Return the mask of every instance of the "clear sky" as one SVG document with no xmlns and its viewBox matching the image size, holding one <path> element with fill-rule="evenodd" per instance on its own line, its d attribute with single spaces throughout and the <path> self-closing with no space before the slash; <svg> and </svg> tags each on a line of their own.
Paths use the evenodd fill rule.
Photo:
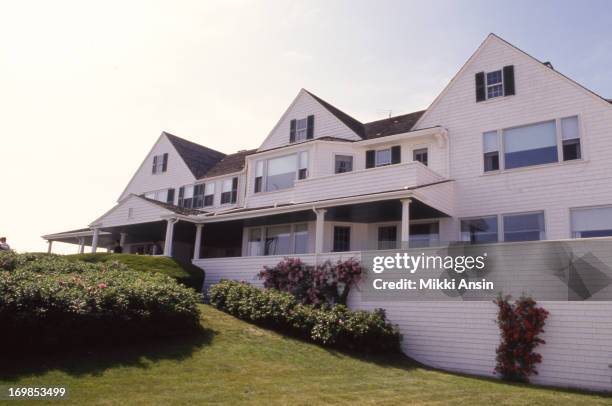
<svg viewBox="0 0 612 406">
<path fill-rule="evenodd" d="M 362 121 L 426 108 L 491 31 L 541 60 L 551 61 L 556 69 L 603 96 L 612 97 L 612 2 L 608 1 L 276 1 L 30 1 L 0 1 L 0 160 L 1 166 L 0 231 L 18 251 L 45 251 L 42 234 L 84 227 L 111 207 L 159 135 L 164 130 L 226 153 L 258 147 L 302 86 Z M 76 252 L 76 245 L 64 245 L 59 252 Z"/>
</svg>

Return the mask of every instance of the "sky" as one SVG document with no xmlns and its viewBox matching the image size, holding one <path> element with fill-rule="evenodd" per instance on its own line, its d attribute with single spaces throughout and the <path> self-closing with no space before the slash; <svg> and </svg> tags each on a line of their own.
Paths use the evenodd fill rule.
<svg viewBox="0 0 612 406">
<path fill-rule="evenodd" d="M 603 96 L 612 98 L 612 36 L 609 31 L 612 14 L 612 2 L 606 1 L 354 1 L 187 1 L 62 1 L 0 0 L 0 232 L 17 251 L 45 251 L 47 245 L 40 235 L 84 227 L 111 208 L 162 130 L 226 153 L 259 146 L 301 88 L 305 88 L 363 122 L 426 108 L 491 31 L 542 61 L 551 61 L 556 69 Z M 75 253 L 77 245 L 55 244 L 54 252 Z"/>
</svg>

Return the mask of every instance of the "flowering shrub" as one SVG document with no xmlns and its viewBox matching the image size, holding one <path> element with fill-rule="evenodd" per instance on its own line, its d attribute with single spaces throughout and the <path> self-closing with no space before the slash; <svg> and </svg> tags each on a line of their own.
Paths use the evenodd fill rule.
<svg viewBox="0 0 612 406">
<path fill-rule="evenodd" d="M 522 297 L 513 304 L 509 303 L 509 297 L 499 297 L 495 302 L 499 307 L 497 322 L 501 331 L 501 343 L 497 349 L 497 363 L 495 371 L 501 374 L 503 378 L 515 381 L 527 382 L 530 375 L 537 374 L 536 365 L 542 361 L 541 355 L 533 350 L 540 344 L 545 344 L 544 340 L 540 338 L 539 334 L 544 332 L 545 321 L 549 313 L 545 309 L 536 306 L 536 302 L 531 298 Z"/>
<path fill-rule="evenodd" d="M 326 304 L 345 304 L 351 288 L 360 280 L 362 269 L 357 260 L 351 259 L 344 261 L 338 261 L 335 265 L 328 261 L 315 267 L 307 265 L 297 258 L 286 258 L 273 267 L 266 267 L 259 273 L 259 277 L 264 280 L 264 287 L 290 293 L 302 304 L 312 304 L 316 306 Z"/>
<path fill-rule="evenodd" d="M 169 335 L 199 328 L 198 295 L 193 291 L 178 284 L 168 276 L 135 272 L 119 264 L 88 264 L 65 260 L 61 256 L 0 254 L 0 323 L 3 332 L 0 336 L 0 351 L 17 347 L 25 348 L 52 349 L 80 344 L 108 341 L 117 342 L 126 339 L 140 339 L 148 336 Z"/>
<path fill-rule="evenodd" d="M 212 305 L 241 319 L 293 334 L 322 345 L 365 352 L 390 352 L 398 350 L 401 338 L 398 327 L 387 322 L 384 310 L 378 309 L 373 312 L 361 311 L 352 311 L 342 304 L 328 308 L 302 304 L 291 294 L 270 289 L 260 289 L 251 285 L 234 281 L 223 280 L 209 288 L 209 298 Z"/>
</svg>

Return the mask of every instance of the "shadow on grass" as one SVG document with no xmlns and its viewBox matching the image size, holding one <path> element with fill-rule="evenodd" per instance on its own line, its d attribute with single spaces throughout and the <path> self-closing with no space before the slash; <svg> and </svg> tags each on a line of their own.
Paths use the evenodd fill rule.
<svg viewBox="0 0 612 406">
<path fill-rule="evenodd" d="M 183 360 L 191 357 L 194 353 L 204 346 L 209 344 L 217 332 L 203 327 L 186 336 L 160 337 L 141 342 L 135 342 L 116 344 L 105 344 L 57 352 L 50 354 L 30 354 L 26 356 L 21 352 L 17 354 L 2 354 L 0 366 L 0 380 L 15 381 L 23 377 L 41 375 L 54 370 L 60 371 L 74 377 L 78 377 L 86 375 L 101 375 L 105 370 L 118 367 L 134 367 L 146 369 L 150 367 L 153 362 L 164 360 Z"/>
</svg>

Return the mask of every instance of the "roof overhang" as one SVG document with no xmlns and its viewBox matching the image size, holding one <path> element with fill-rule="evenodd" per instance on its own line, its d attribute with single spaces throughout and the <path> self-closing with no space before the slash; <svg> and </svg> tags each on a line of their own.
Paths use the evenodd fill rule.
<svg viewBox="0 0 612 406">
<path fill-rule="evenodd" d="M 448 132 L 445 128 L 438 126 L 401 133 L 358 141 L 357 140 L 354 144 L 358 146 L 368 147 L 408 140 L 432 137 L 436 139 L 440 145 L 444 145 L 448 138 Z"/>
</svg>

